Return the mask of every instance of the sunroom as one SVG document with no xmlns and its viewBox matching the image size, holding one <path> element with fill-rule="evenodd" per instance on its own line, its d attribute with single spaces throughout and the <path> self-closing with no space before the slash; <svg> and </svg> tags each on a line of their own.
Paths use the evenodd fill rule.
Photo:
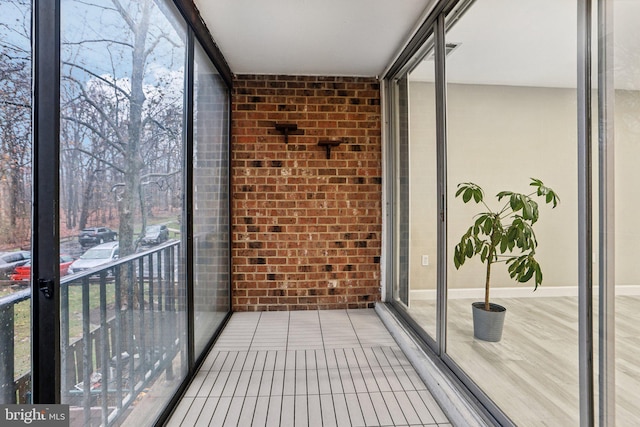
<svg viewBox="0 0 640 427">
<path fill-rule="evenodd" d="M 248 419 L 260 425 L 635 425 L 640 417 L 633 395 L 640 387 L 640 363 L 636 342 L 640 277 L 633 267 L 638 237 L 635 226 L 640 94 L 640 4 L 623 0 L 578 1 L 436 0 L 324 2 L 272 0 L 260 2 L 187 0 L 5 0 L 0 3 L 0 253 L 0 386 L 5 412 L 60 407 L 71 425 L 245 425 Z M 492 198 L 508 190 L 537 212 L 516 214 L 515 223 L 534 216 L 533 269 L 516 271 L 512 248 L 505 242 L 498 256 L 470 248 L 463 266 L 455 252 L 483 209 L 517 208 L 519 201 Z M 229 357 L 244 365 L 262 363 L 274 382 L 280 371 L 280 395 L 225 394 L 230 386 L 209 384 L 221 394 L 198 401 L 207 377 L 243 380 Z M 487 260 L 492 260 L 490 300 L 508 309 L 499 341 L 474 336 L 472 303 L 488 298 Z M 288 366 L 304 366 L 305 381 L 294 376 L 288 393 Z M 483 189 L 483 201 L 457 192 L 459 186 Z"/>
</svg>

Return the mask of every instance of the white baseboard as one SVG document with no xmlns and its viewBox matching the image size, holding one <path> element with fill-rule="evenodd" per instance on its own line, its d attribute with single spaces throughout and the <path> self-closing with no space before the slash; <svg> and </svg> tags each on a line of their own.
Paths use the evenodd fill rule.
<svg viewBox="0 0 640 427">
<path fill-rule="evenodd" d="M 548 297 L 578 297 L 578 288 L 575 286 L 565 286 L 551 287 L 539 286 L 537 290 L 533 292 L 533 287 L 525 287 L 491 288 L 491 298 L 525 298 Z M 465 288 L 463 289 L 448 289 L 448 299 L 482 299 L 484 296 L 484 288 Z M 640 285 L 621 285 L 616 287 L 616 296 L 640 296 Z M 410 293 L 410 300 L 436 300 L 436 290 L 412 290 Z M 596 287 L 594 294 L 598 295 L 598 290 Z"/>
</svg>

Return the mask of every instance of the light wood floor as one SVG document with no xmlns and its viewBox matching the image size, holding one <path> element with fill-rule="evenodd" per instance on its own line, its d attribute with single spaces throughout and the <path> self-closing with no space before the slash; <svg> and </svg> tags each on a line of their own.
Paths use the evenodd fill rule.
<svg viewBox="0 0 640 427">
<path fill-rule="evenodd" d="M 507 307 L 503 340 L 496 344 L 473 339 L 471 312 L 471 300 L 450 300 L 448 307 L 448 335 L 447 352 L 456 362 L 518 426 L 579 426 L 578 343 L 578 312 L 577 297 L 548 298 L 496 299 L 495 302 Z M 640 296 L 619 296 L 616 300 L 616 426 L 640 426 L 640 341 L 637 337 L 640 333 Z M 434 330 L 435 309 L 432 301 L 413 301 L 410 311 L 418 322 L 423 322 L 427 331 Z M 594 327 L 597 335 L 597 314 Z"/>
</svg>

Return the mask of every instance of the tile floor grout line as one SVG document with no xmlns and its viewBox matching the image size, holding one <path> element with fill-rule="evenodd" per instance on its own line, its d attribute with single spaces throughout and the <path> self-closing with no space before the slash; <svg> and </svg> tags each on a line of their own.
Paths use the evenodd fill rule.
<svg viewBox="0 0 640 427">
<path fill-rule="evenodd" d="M 362 376 L 365 388 L 367 390 L 366 392 L 369 396 L 370 399 L 372 391 L 370 390 L 365 378 L 364 372 L 363 372 L 359 362 L 357 360 L 358 359 L 356 354 L 354 350 L 354 359 L 356 359 L 357 364 L 356 368 L 359 370 L 361 376 Z M 383 403 L 389 414 L 390 417 L 391 415 L 389 408 L 386 402 L 383 397 Z M 372 406 L 374 407 L 374 411 L 378 420 L 379 424 L 380 422 L 380 418 L 378 415 L 375 404 Z M 378 392 L 380 392 L 378 384 L 376 380 L 376 384 L 378 387 Z M 372 399 L 372 403 L 373 405 L 373 401 Z"/>
<path fill-rule="evenodd" d="M 236 385 L 231 396 L 232 401 L 235 396 L 236 396 L 236 392 L 240 384 L 240 380 L 244 371 L 245 373 L 245 366 L 247 362 L 247 359 L 251 350 L 248 350 L 245 358 L 242 364 L 240 371 L 237 384 Z M 242 403 L 239 413 L 241 413 L 245 403 L 247 395 L 247 390 L 249 385 L 248 381 L 244 394 L 243 392 Z M 231 404 L 230 404 L 224 419 L 223 424 L 225 423 L 227 418 L 229 414 L 229 409 L 231 408 Z M 253 368 L 255 365 L 257 358 L 257 353 L 256 357 L 253 361 L 253 365 L 251 368 L 251 373 L 253 372 Z M 251 377 L 251 374 L 249 374 L 249 381 Z"/>
<path fill-rule="evenodd" d="M 291 319 L 291 312 L 288 312 L 287 329 L 285 349 L 284 355 L 285 359 L 283 374 L 283 396 L 284 394 L 284 388 L 286 380 L 287 372 L 288 357 L 289 347 L 289 338 Z M 296 358 L 294 352 L 293 363 L 293 396 L 294 402 L 293 415 L 294 425 L 296 418 L 296 410 L 297 406 L 295 401 L 297 396 L 296 391 L 297 384 L 295 376 L 296 376 Z"/>
<path fill-rule="evenodd" d="M 256 396 L 256 403 L 253 409 L 253 413 L 251 419 L 251 425 L 253 425 L 255 416 L 258 406 L 258 402 L 260 395 L 260 390 L 261 388 L 265 370 L 263 365 L 263 367 L 260 372 L 260 381 L 257 387 Z M 268 354 L 268 350 L 266 350 L 265 359 L 265 364 L 266 362 L 267 356 Z M 256 359 L 257 361 L 257 356 Z"/>
<path fill-rule="evenodd" d="M 251 341 L 249 346 L 249 350 L 251 350 L 254 344 L 254 341 L 256 337 L 258 330 L 259 329 L 263 314 L 263 312 L 260 312 L 258 316 L 257 322 L 252 334 Z"/>
<path fill-rule="evenodd" d="M 391 388 L 390 392 L 391 394 L 392 392 L 393 398 L 400 409 L 402 413 L 402 415 L 405 420 L 408 426 L 409 422 L 403 410 L 402 411 L 402 406 L 398 400 L 389 383 L 390 390 Z M 382 390 L 380 386 L 380 383 L 377 378 L 376 375 L 373 374 L 373 370 L 371 365 L 365 353 L 365 359 L 367 362 L 367 364 L 372 373 L 372 375 L 380 393 L 382 394 Z M 387 403 L 386 399 L 383 399 L 385 405 L 389 411 L 390 416 L 391 412 Z M 386 382 L 386 376 L 384 376 L 385 380 Z M 374 352 L 374 356 L 375 358 L 375 354 Z M 395 420 L 394 423 L 395 425 Z"/>
<path fill-rule="evenodd" d="M 365 413 L 364 412 L 363 407 L 360 401 L 360 397 L 354 380 L 351 368 L 350 368 L 345 349 L 341 349 L 344 355 L 344 359 L 346 364 L 346 368 L 350 378 L 353 385 L 355 395 L 360 409 L 360 413 L 361 413 L 366 425 L 366 420 L 364 420 Z M 374 414 L 376 417 L 377 423 L 379 426 L 379 420 L 377 415 L 374 409 Z M 365 384 L 365 390 L 366 388 L 366 382 Z M 363 381 L 364 383 L 364 379 L 363 377 Z"/>
<path fill-rule="evenodd" d="M 193 399 L 189 405 L 185 413 L 185 414 L 180 422 L 179 421 L 178 427 L 182 427 L 187 416 L 191 408 L 195 402 L 197 397 L 197 396 L 193 398 Z"/>
<path fill-rule="evenodd" d="M 258 389 L 256 392 L 256 404 L 253 410 L 253 414 L 251 414 L 251 426 L 255 418 L 258 407 L 258 401 L 260 398 L 260 389 L 262 386 L 262 381 L 264 378 L 264 370 L 265 372 L 264 365 L 260 371 L 260 382 L 258 385 Z M 249 346 L 249 351 L 253 346 L 253 341 L 255 337 L 258 332 L 258 328 L 260 327 L 260 321 L 262 318 L 262 311 L 258 316 L 258 322 L 256 323 L 256 327 L 253 332 L 253 335 L 251 339 L 251 343 Z M 265 361 L 264 363 L 267 363 L 267 355 L 269 354 L 269 350 L 265 350 L 266 352 L 264 357 Z M 261 350 L 257 350 L 256 356 L 256 360 L 258 360 L 258 356 Z"/>
<path fill-rule="evenodd" d="M 349 418 L 349 424 L 352 425 L 353 423 L 351 411 L 350 412 L 349 406 L 346 399 L 346 393 L 344 387 L 343 380 L 342 382 L 342 377 L 340 374 L 340 370 L 338 366 L 337 357 L 335 354 L 336 349 L 332 349 L 330 350 L 334 353 L 334 357 L 336 361 L 336 369 L 338 373 L 338 378 L 340 382 L 342 393 L 345 397 L 345 407 L 346 407 Z M 327 370 L 328 368 L 328 363 L 327 365 Z M 332 390 L 332 395 L 333 393 L 333 388 Z"/>
<path fill-rule="evenodd" d="M 396 396 L 396 391 L 394 391 L 391 385 L 380 361 L 375 351 L 374 352 L 372 348 L 373 357 L 374 356 L 380 365 L 381 371 L 382 374 L 389 384 L 391 391 L 390 391 L 393 395 L 396 402 L 400 408 L 403 416 L 407 422 L 407 424 L 409 423 L 405 411 Z M 405 389 L 402 386 L 402 390 L 397 391 L 404 393 L 408 400 L 413 410 L 418 414 L 418 410 L 410 399 L 409 399 Z M 386 361 L 389 365 L 390 368 L 392 368 L 391 364 L 383 349 L 385 347 L 376 347 L 379 348 L 384 356 Z M 435 422 L 435 420 L 429 410 L 429 412 Z"/>
<path fill-rule="evenodd" d="M 322 400 L 320 397 L 320 381 L 318 373 L 318 365 L 315 350 L 308 350 L 313 352 L 315 363 L 315 367 L 311 375 L 315 374 L 315 378 L 318 389 L 318 400 L 320 408 L 320 413 L 322 424 L 324 426 L 324 415 L 322 410 L 323 406 Z M 310 396 L 309 389 L 309 384 L 308 380 L 309 376 L 309 363 L 305 363 L 305 368 L 307 379 L 307 396 Z M 307 355 L 305 350 L 305 361 L 307 361 Z M 320 326 L 321 333 L 322 337 L 322 328 Z M 323 346 L 324 348 L 324 343 Z M 334 412 L 335 414 L 335 409 Z"/>
<path fill-rule="evenodd" d="M 320 333 L 322 348 L 324 353 L 325 348 L 325 344 L 324 333 L 321 316 L 320 314 L 320 310 L 316 311 Z M 320 381 L 318 373 L 319 370 L 318 365 L 315 349 L 313 353 L 315 360 L 315 369 L 316 379 L 318 386 L 318 392 L 320 396 Z M 319 396 L 321 420 L 323 418 L 322 405 L 322 400 Z M 334 406 L 334 418 L 336 418 L 336 426 L 337 424 L 337 419 L 335 413 L 335 404 Z M 331 386 L 329 383 L 329 385 L 331 391 Z M 328 373 L 327 371 L 327 379 L 328 377 Z M 333 398 L 332 403 L 333 405 Z M 325 358 L 326 361 L 326 355 Z"/>
<path fill-rule="evenodd" d="M 431 406 L 429 402 L 424 401 L 424 400 L 419 392 L 420 390 L 414 389 L 416 390 L 414 390 L 422 402 L 429 413 L 435 424 L 437 426 L 438 424 L 430 406 Z M 410 382 L 410 380 L 409 375 L 408 375 L 404 365 L 400 363 L 399 364 L 399 366 L 406 375 Z M 393 349 L 391 349 L 392 352 L 396 358 L 397 360 L 397 356 L 393 350 Z M 427 388 L 426 390 L 430 395 L 431 393 Z"/>
<path fill-rule="evenodd" d="M 358 334 L 358 332 L 354 325 L 353 321 L 350 315 L 348 310 L 346 310 L 346 313 L 349 320 L 349 322 L 353 331 L 359 346 L 362 348 L 362 343 Z"/>
<path fill-rule="evenodd" d="M 280 403 L 279 420 L 279 425 L 282 425 L 283 421 L 283 410 L 285 394 L 284 391 L 286 370 L 284 369 L 282 377 L 282 389 L 280 392 L 281 399 Z M 272 386 L 270 389 L 269 403 L 268 408 L 272 407 L 270 404 L 273 394 L 273 386 L 275 383 L 274 379 L 276 370 L 275 371 L 276 362 L 274 358 L 274 368 L 272 378 Z M 286 369 L 286 352 L 285 350 L 285 367 Z M 294 409 L 294 417 L 295 415 L 295 407 Z M 277 358 L 277 351 L 276 356 Z"/>
</svg>

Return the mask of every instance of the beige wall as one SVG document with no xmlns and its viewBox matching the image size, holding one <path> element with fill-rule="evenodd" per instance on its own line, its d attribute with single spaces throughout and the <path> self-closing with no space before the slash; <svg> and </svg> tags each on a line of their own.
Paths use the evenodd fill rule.
<svg viewBox="0 0 640 427">
<path fill-rule="evenodd" d="M 448 212 L 449 228 L 448 257 L 452 259 L 453 248 L 470 223 L 470 218 L 479 211 L 475 204 L 464 205 L 461 200 L 453 198 L 457 183 L 467 181 L 475 182 L 485 189 L 487 200 L 492 201 L 493 195 L 503 190 L 527 192 L 530 177 L 539 178 L 558 192 L 562 203 L 554 210 L 541 202 L 541 220 L 535 225 L 539 243 L 537 254 L 544 273 L 543 287 L 575 286 L 577 282 L 577 184 L 576 96 L 572 89 L 449 84 L 448 89 Z M 410 281 L 412 290 L 434 289 L 436 277 L 435 136 L 435 116 L 432 83 L 412 82 L 410 88 L 410 125 L 411 139 L 410 160 L 412 177 L 411 196 L 411 258 Z M 640 93 L 627 91 L 617 93 L 616 136 L 617 146 L 616 181 L 617 195 L 616 220 L 617 284 L 640 284 L 640 275 L 634 267 L 640 234 L 634 228 L 640 205 L 631 195 L 640 181 L 640 169 L 634 160 L 640 158 L 640 123 L 637 112 L 640 108 Z M 473 260 L 457 271 L 449 261 L 449 289 L 483 287 L 484 267 L 478 260 Z M 492 287 L 521 287 L 533 289 L 532 284 L 518 284 L 509 278 L 503 264 L 495 266 Z M 421 255 L 429 255 L 430 266 L 421 266 Z"/>
</svg>

